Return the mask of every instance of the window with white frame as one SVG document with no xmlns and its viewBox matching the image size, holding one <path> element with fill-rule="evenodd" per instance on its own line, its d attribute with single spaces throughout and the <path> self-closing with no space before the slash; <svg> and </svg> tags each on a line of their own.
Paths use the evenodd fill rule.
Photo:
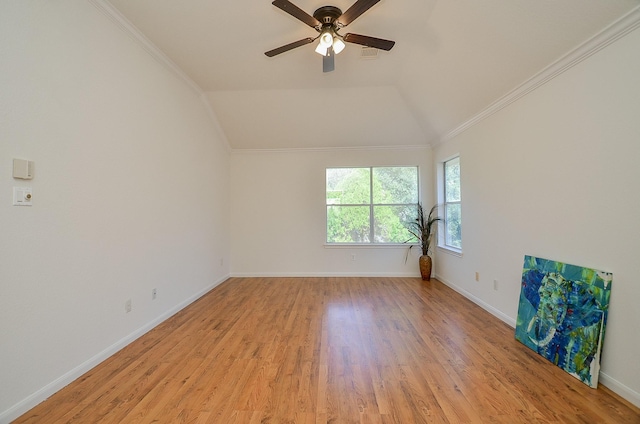
<svg viewBox="0 0 640 424">
<path fill-rule="evenodd" d="M 442 239 L 444 246 L 458 250 L 462 250 L 461 215 L 461 197 L 460 174 L 460 158 L 456 157 L 444 162 L 443 170 L 444 172 L 443 179 L 444 185 L 443 189 L 444 197 L 443 201 L 444 217 L 444 236 Z"/>
<path fill-rule="evenodd" d="M 326 242 L 333 244 L 346 244 L 403 243 L 412 238 L 407 230 L 405 223 L 413 219 L 416 213 L 416 205 L 419 201 L 418 190 L 418 167 L 354 167 L 350 168 L 326 168 Z"/>
</svg>

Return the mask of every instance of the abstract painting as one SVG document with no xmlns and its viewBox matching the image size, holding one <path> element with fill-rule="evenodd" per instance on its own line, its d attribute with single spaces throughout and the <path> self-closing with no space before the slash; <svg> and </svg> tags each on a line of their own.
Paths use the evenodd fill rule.
<svg viewBox="0 0 640 424">
<path fill-rule="evenodd" d="M 606 324 L 612 279 L 611 273 L 525 255 L 515 336 L 517 340 L 591 387 L 597 387 L 600 364 L 600 357 Z"/>
</svg>

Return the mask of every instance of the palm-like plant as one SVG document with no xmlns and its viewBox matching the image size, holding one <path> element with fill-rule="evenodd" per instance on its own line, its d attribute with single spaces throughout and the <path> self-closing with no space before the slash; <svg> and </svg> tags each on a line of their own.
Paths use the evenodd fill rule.
<svg viewBox="0 0 640 424">
<path fill-rule="evenodd" d="M 437 214 L 438 204 L 434 205 L 430 210 L 428 214 L 425 213 L 421 203 L 417 203 L 417 216 L 415 220 L 411 221 L 406 224 L 407 230 L 414 236 L 416 240 L 420 242 L 422 253 L 426 257 L 429 253 L 432 237 L 435 232 L 433 225 L 437 222 L 442 220 Z M 406 241 L 408 242 L 413 241 L 413 239 Z M 411 249 L 412 245 L 408 248 Z"/>
</svg>

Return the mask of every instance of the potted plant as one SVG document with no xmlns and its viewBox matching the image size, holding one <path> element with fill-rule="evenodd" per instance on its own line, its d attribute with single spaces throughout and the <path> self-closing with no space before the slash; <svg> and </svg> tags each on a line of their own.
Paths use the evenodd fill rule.
<svg viewBox="0 0 640 424">
<path fill-rule="evenodd" d="M 406 224 L 407 230 L 415 237 L 406 242 L 419 241 L 422 252 L 422 255 L 419 259 L 420 272 L 423 280 L 430 281 L 432 266 L 432 260 L 429 254 L 432 237 L 435 232 L 433 227 L 436 222 L 442 220 L 437 215 L 438 204 L 434 205 L 427 214 L 423 208 L 421 203 L 417 203 L 417 215 L 415 220 L 411 221 Z M 415 245 L 411 245 L 405 258 L 405 264 L 408 257 L 409 251 Z"/>
</svg>

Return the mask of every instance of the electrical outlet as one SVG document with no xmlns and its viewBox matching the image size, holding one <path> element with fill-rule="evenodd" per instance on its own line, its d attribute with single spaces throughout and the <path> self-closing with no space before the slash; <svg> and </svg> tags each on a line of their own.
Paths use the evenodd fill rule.
<svg viewBox="0 0 640 424">
<path fill-rule="evenodd" d="M 498 289 L 498 281 L 499 280 L 495 279 L 493 281 L 493 288 L 496 292 Z"/>
<path fill-rule="evenodd" d="M 480 281 L 480 277 L 479 272 L 475 272 L 475 281 L 478 282 Z"/>
<path fill-rule="evenodd" d="M 127 313 L 131 312 L 132 308 L 132 303 L 131 299 L 128 299 L 125 303 L 125 312 Z"/>
<path fill-rule="evenodd" d="M 223 266 L 224 264 L 224 259 L 222 258 L 220 258 L 220 266 Z"/>
<path fill-rule="evenodd" d="M 351 257 L 352 261 L 355 261 L 356 259 L 356 254 L 352 254 Z"/>
<path fill-rule="evenodd" d="M 157 289 L 155 288 L 153 289 L 152 290 L 152 300 L 155 300 L 157 297 Z"/>
</svg>

